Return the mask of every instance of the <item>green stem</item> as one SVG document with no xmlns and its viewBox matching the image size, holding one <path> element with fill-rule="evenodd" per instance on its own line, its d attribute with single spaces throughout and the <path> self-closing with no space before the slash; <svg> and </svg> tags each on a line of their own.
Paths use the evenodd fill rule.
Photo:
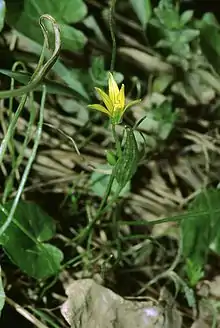
<svg viewBox="0 0 220 328">
<path fill-rule="evenodd" d="M 0 163 L 1 165 L 7 148 L 10 143 L 10 140 L 12 136 L 18 119 L 22 110 L 23 109 L 27 99 L 27 95 L 23 95 L 18 107 L 18 108 L 11 121 L 9 126 L 8 127 L 6 134 L 3 139 L 0 146 Z"/>
<path fill-rule="evenodd" d="M 120 143 L 117 133 L 116 134 L 115 124 L 112 124 L 112 131 L 114 139 L 116 146 L 117 157 L 121 158 L 120 157 L 122 156 L 122 152 Z"/>
<path fill-rule="evenodd" d="M 43 57 L 45 46 L 48 42 L 47 35 L 45 27 L 43 23 L 43 19 L 50 20 L 53 26 L 55 38 L 55 45 L 54 50 L 51 56 L 41 69 L 40 68 L 38 63 L 37 68 L 37 73 L 34 72 L 30 82 L 25 86 L 18 89 L 13 90 L 1 91 L 0 94 L 0 98 L 5 98 L 17 96 L 22 96 L 20 103 L 17 110 L 12 119 L 2 142 L 0 146 L 0 163 L 1 165 L 6 150 L 11 138 L 18 119 L 23 108 L 26 102 L 28 93 L 34 90 L 39 84 L 45 76 L 49 70 L 55 63 L 58 58 L 61 45 L 61 43 L 59 27 L 55 21 L 51 16 L 47 15 L 43 15 L 40 19 L 40 24 L 45 38 L 42 53 L 39 60 L 39 63 L 42 64 Z"/>
<path fill-rule="evenodd" d="M 103 207 L 101 212 L 100 215 L 104 214 L 108 209 L 112 207 L 117 200 L 120 194 L 121 190 L 121 188 L 119 187 L 113 196 L 110 200 L 106 205 L 107 206 Z"/>
<path fill-rule="evenodd" d="M 20 96 L 21 96 L 30 92 L 37 88 L 38 86 L 42 81 L 45 76 L 51 68 L 55 63 L 58 58 L 61 46 L 60 32 L 58 24 L 56 22 L 51 16 L 47 15 L 42 15 L 40 18 L 40 25 L 42 29 L 44 36 L 45 39 L 43 47 L 43 52 L 44 54 L 45 47 L 48 43 L 48 38 L 45 26 L 44 25 L 43 20 L 46 19 L 51 21 L 53 27 L 55 38 L 55 46 L 52 55 L 48 61 L 40 68 L 38 64 L 36 72 L 33 75 L 30 82 L 25 86 L 21 87 L 18 89 L 12 90 L 0 91 L 0 99 L 5 98 Z M 42 63 L 43 53 L 39 60 L 40 64 Z"/>
<path fill-rule="evenodd" d="M 43 87 L 43 92 L 41 102 L 40 110 L 40 114 L 37 131 L 31 155 L 28 161 L 26 166 L 18 189 L 9 214 L 6 220 L 2 226 L 0 228 L 0 236 L 3 234 L 8 227 L 12 221 L 19 201 L 23 191 L 26 182 L 30 171 L 37 152 L 38 146 L 39 145 L 42 131 L 44 113 L 44 109 L 46 97 L 46 88 L 44 84 Z"/>
<path fill-rule="evenodd" d="M 106 207 L 108 207 L 108 204 L 105 206 L 106 203 L 110 194 L 114 180 L 114 178 L 115 178 L 113 174 L 111 174 L 104 196 L 97 212 L 95 216 L 92 221 L 88 224 L 82 234 L 73 239 L 72 242 L 83 242 L 88 234 L 92 231 L 91 230 L 96 222 L 98 221 L 100 217 L 103 213 L 104 212 Z"/>
<path fill-rule="evenodd" d="M 30 119 L 28 123 L 28 126 L 24 141 L 20 149 L 19 148 L 19 153 L 17 159 L 14 161 L 12 170 L 7 180 L 6 179 L 6 183 L 3 194 L 2 201 L 3 205 L 5 203 L 13 185 L 13 182 L 16 171 L 19 167 L 22 162 L 24 155 L 25 150 L 30 140 L 31 134 L 32 134 L 32 130 L 35 118 L 36 118 L 36 112 L 35 108 L 29 107 L 31 108 Z M 33 96 L 33 93 L 30 94 L 31 101 L 32 105 L 34 100 Z"/>
<path fill-rule="evenodd" d="M 110 6 L 109 19 L 110 32 L 112 41 L 112 56 L 111 60 L 110 71 L 113 72 L 114 70 L 116 55 L 116 40 L 114 32 L 114 12 L 115 8 L 116 0 L 111 0 Z"/>
<path fill-rule="evenodd" d="M 15 153 L 15 148 L 13 140 L 13 135 L 11 135 L 11 139 L 8 144 L 8 148 L 11 155 L 12 166 L 14 165 Z M 13 117 L 14 115 L 13 111 L 14 97 L 10 97 L 9 99 L 9 103 L 8 114 L 9 122 L 13 121 Z M 17 63 L 16 61 L 12 67 L 12 72 L 15 72 L 18 66 L 21 66 L 23 70 L 23 71 L 27 72 L 25 65 L 21 62 L 18 61 Z M 12 76 L 11 81 L 10 90 L 14 90 L 15 79 Z M 16 174 L 16 178 L 19 179 L 19 173 L 17 170 Z M 4 131 L 4 136 L 6 133 L 6 131 Z"/>
<path fill-rule="evenodd" d="M 114 174 L 111 174 L 108 184 L 106 189 L 105 194 L 103 198 L 97 213 L 95 217 L 95 222 L 97 221 L 100 216 L 101 215 L 106 203 L 111 192 L 112 187 L 114 180 Z"/>
<path fill-rule="evenodd" d="M 111 200 L 107 203 L 109 196 L 111 192 L 113 183 L 115 178 L 114 172 L 112 172 L 103 198 L 96 214 L 92 221 L 88 224 L 86 228 L 83 232 L 82 235 L 77 236 L 74 240 L 74 242 L 79 241 L 77 240 L 83 241 L 87 235 L 91 232 L 91 230 L 94 225 L 99 219 L 102 214 L 106 212 L 106 210 L 112 206 L 117 199 L 119 194 L 120 194 L 121 189 L 119 188 L 114 195 Z M 112 131 L 116 146 L 117 156 L 121 157 L 122 156 L 122 152 L 120 142 L 118 137 L 116 133 L 115 125 L 113 123 L 112 125 Z"/>
<path fill-rule="evenodd" d="M 108 198 L 111 192 L 112 187 L 115 177 L 114 172 L 112 172 L 106 189 L 105 194 L 103 198 L 97 213 L 92 223 L 94 224 L 99 218 L 105 210 L 106 207 L 109 208 L 109 204 L 106 205 Z M 112 124 L 112 131 L 116 146 L 117 156 L 120 158 L 122 156 L 122 152 L 120 142 L 116 132 L 115 125 L 116 124 Z M 115 201 L 115 197 L 113 197 L 110 203 L 113 204 L 112 201 L 113 199 L 113 203 Z M 117 191 L 115 196 L 118 197 L 118 193 L 119 194 Z"/>
<path fill-rule="evenodd" d="M 182 243 L 183 243 L 182 238 L 182 234 L 180 237 L 179 245 L 176 256 L 170 267 L 165 271 L 160 274 L 159 274 L 152 279 L 152 280 L 147 283 L 147 286 L 151 286 L 151 285 L 156 283 L 160 279 L 168 277 L 171 272 L 175 272 L 174 271 L 179 263 L 181 259 L 183 246 Z"/>
</svg>

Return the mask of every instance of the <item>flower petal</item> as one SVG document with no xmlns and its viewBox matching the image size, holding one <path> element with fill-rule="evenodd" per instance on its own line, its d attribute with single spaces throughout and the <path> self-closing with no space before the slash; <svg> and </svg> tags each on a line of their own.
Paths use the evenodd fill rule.
<svg viewBox="0 0 220 328">
<path fill-rule="evenodd" d="M 125 104 L 125 95 L 124 88 L 124 84 L 122 84 L 122 85 L 117 98 L 118 102 L 119 103 L 122 110 L 122 112 L 123 112 Z"/>
<path fill-rule="evenodd" d="M 109 71 L 109 77 L 108 81 L 109 89 L 109 96 L 113 104 L 117 101 L 117 97 L 119 93 L 119 89 L 117 84 L 112 74 Z"/>
<path fill-rule="evenodd" d="M 89 107 L 89 108 L 97 110 L 103 112 L 108 115 L 110 116 L 110 114 L 108 110 L 103 106 L 99 104 L 92 104 L 87 106 Z"/>
<path fill-rule="evenodd" d="M 136 104 L 141 102 L 141 99 L 137 99 L 139 100 L 135 100 L 128 103 L 125 107 L 123 113 L 130 107 Z"/>
<path fill-rule="evenodd" d="M 102 90 L 98 88 L 95 88 L 101 98 L 105 105 L 108 111 L 111 113 L 113 112 L 113 105 L 111 100 L 109 96 Z"/>
</svg>

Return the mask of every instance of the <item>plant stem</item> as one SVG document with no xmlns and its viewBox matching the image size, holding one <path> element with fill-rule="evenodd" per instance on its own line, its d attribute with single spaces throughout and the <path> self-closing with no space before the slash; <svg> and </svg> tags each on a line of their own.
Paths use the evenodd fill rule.
<svg viewBox="0 0 220 328">
<path fill-rule="evenodd" d="M 45 76 L 58 59 L 61 46 L 60 30 L 58 25 L 54 19 L 49 15 L 45 14 L 40 17 L 40 21 L 39 22 L 44 35 L 44 43 L 42 52 L 41 56 L 39 60 L 39 64 L 37 65 L 37 69 L 34 73 L 29 83 L 25 86 L 21 87 L 18 89 L 2 91 L 0 91 L 0 99 L 13 97 L 17 96 L 23 96 L 23 95 L 35 90 L 40 84 Z M 43 62 L 43 57 L 46 45 L 48 44 L 48 37 L 44 23 L 44 20 L 50 20 L 51 23 L 53 28 L 55 40 L 54 50 L 51 56 L 46 63 L 42 66 L 40 66 Z"/>
<path fill-rule="evenodd" d="M 18 119 L 23 109 L 27 99 L 27 95 L 23 95 L 19 104 L 18 108 L 13 117 L 8 127 L 6 134 L 3 139 L 0 146 L 0 164 L 2 164 L 3 159 L 8 146 L 10 143 L 10 141 L 14 132 L 15 127 Z"/>
<path fill-rule="evenodd" d="M 11 208 L 8 216 L 6 220 L 2 226 L 0 228 L 0 236 L 3 234 L 10 224 L 11 223 L 19 201 L 23 191 L 26 182 L 36 155 L 41 136 L 43 123 L 44 113 L 44 109 L 46 98 L 46 88 L 44 84 L 43 87 L 43 91 L 41 100 L 40 111 L 39 120 L 35 140 L 32 151 L 31 156 L 30 156 L 24 171 L 21 181 Z"/>
<path fill-rule="evenodd" d="M 119 194 L 121 190 L 117 190 L 115 194 L 112 198 L 108 204 L 107 201 L 111 192 L 113 183 L 115 178 L 114 172 L 113 171 L 108 182 L 107 189 L 106 187 L 105 193 L 98 210 L 95 216 L 92 221 L 88 224 L 86 228 L 81 235 L 74 238 L 74 242 L 79 241 L 77 240 L 83 241 L 85 238 L 90 232 L 95 223 L 99 220 L 100 216 L 110 207 L 114 204 L 115 200 L 117 200 Z M 115 142 L 117 154 L 118 158 L 122 156 L 122 152 L 120 142 L 118 137 L 116 133 L 115 125 L 113 123 L 112 125 L 112 131 Z"/>
<path fill-rule="evenodd" d="M 120 142 L 118 137 L 116 133 L 115 124 L 112 124 L 112 131 L 116 146 L 117 157 L 118 155 L 119 159 L 122 155 L 122 152 Z"/>
<path fill-rule="evenodd" d="M 73 239 L 72 242 L 83 242 L 88 234 L 92 231 L 91 230 L 96 222 L 98 221 L 100 217 L 108 206 L 110 204 L 105 205 L 110 194 L 114 180 L 114 174 L 111 174 L 110 179 L 107 186 L 105 193 L 98 210 L 95 216 L 92 220 L 86 227 L 82 234 Z"/>
<path fill-rule="evenodd" d="M 115 178 L 114 173 L 113 171 L 112 173 L 109 180 L 105 193 L 95 218 L 95 221 L 97 221 L 100 216 L 105 209 L 105 205 L 111 192 L 112 186 Z M 115 125 L 116 124 L 112 124 L 112 131 L 115 142 L 117 155 L 120 158 L 122 156 L 122 152 L 120 142 L 116 132 Z M 114 196 L 113 199 L 115 198 Z M 108 208 L 108 205 L 107 206 Z"/>
<path fill-rule="evenodd" d="M 103 198 L 97 213 L 95 217 L 95 222 L 96 222 L 102 213 L 103 209 L 104 211 L 105 205 L 106 203 L 110 194 L 114 180 L 114 174 L 111 174 L 106 190 Z"/>
<path fill-rule="evenodd" d="M 113 72 L 114 70 L 116 55 L 116 40 L 114 32 L 114 12 L 116 1 L 117 0 L 111 0 L 110 7 L 109 20 L 110 32 L 112 40 L 112 56 L 111 60 L 110 71 Z"/>
</svg>

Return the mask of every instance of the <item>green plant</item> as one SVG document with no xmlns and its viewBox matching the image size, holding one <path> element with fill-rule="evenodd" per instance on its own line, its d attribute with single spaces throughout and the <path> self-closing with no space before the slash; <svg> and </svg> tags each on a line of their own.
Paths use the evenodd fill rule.
<svg viewBox="0 0 220 328">
<path fill-rule="evenodd" d="M 3 63 L 0 70 L 6 81 L 10 78 L 10 90 L 1 91 L 0 132 L 2 140 L 0 154 L 2 185 L 0 212 L 0 244 L 4 251 L 1 262 L 2 276 L 0 283 L 0 311 L 5 300 L 4 287 L 7 295 L 6 302 L 16 309 L 18 303 L 25 306 L 23 315 L 40 327 L 66 327 L 58 312 L 50 309 L 61 306 L 67 279 L 94 278 L 113 289 L 120 295 L 150 297 L 165 309 L 168 317 L 172 319 L 171 306 L 176 302 L 183 313 L 183 321 L 194 318 L 198 307 L 198 289 L 210 272 L 215 274 L 217 267 L 210 259 L 210 254 L 217 260 L 219 253 L 218 208 L 219 153 L 219 24 L 210 13 L 197 20 L 192 10 L 183 11 L 178 1 L 162 0 L 155 6 L 150 0 L 101 2 L 90 0 L 57 3 L 53 0 L 39 1 L 38 5 L 32 0 L 7 1 L 6 6 L 7 29 L 3 30 L 0 40 L 7 55 L 12 57 L 13 66 Z M 173 294 L 168 303 L 161 296 L 163 283 Z M 218 306 L 209 294 L 203 301 L 211 304 L 216 317 Z M 43 51 L 41 46 L 43 39 L 36 22 L 39 16 L 44 38 Z M 188 304 L 183 306 L 179 291 L 183 292 Z M 3 4 L 1 15 L 3 28 L 5 8 Z M 16 302 L 12 299 L 14 291 L 18 298 Z M 36 68 L 36 58 L 41 55 Z M 10 281 L 16 277 L 17 284 Z"/>
<path fill-rule="evenodd" d="M 62 252 L 51 245 L 42 243 L 42 241 L 49 239 L 53 234 L 52 221 L 48 221 L 49 223 L 47 229 L 45 225 L 47 217 L 34 205 L 22 203 L 20 199 L 39 145 L 42 130 L 44 109 L 46 94 L 46 86 L 43 84 L 43 88 L 38 126 L 32 152 L 21 178 L 17 193 L 13 201 L 7 201 L 12 189 L 15 175 L 23 159 L 23 153 L 17 159 L 14 159 L 13 167 L 9 176 L 6 182 L 2 205 L 0 205 L 1 215 L 0 242 L 6 252 L 13 262 L 30 275 L 38 279 L 53 274 L 59 270 L 59 266 L 62 259 Z M 16 124 L 28 98 L 28 94 L 34 91 L 57 60 L 61 44 L 59 28 L 55 20 L 50 15 L 43 15 L 40 19 L 40 23 L 44 36 L 44 46 L 37 66 L 31 78 L 29 83 L 25 86 L 15 90 L 13 88 L 8 91 L 1 91 L 1 97 L 4 98 L 10 97 L 11 100 L 14 96 L 22 96 L 20 103 L 14 115 L 11 107 L 11 120 L 1 144 L 0 161 L 2 165 L 7 149 L 13 152 L 13 138 Z M 46 46 L 48 43 L 47 30 L 45 26 L 45 21 L 49 21 L 52 24 L 54 33 L 54 50 L 50 58 L 44 63 L 44 54 Z M 27 137 L 24 143 L 23 152 L 32 133 L 31 128 L 35 115 L 30 117 L 29 127 L 27 133 Z M 42 221 L 40 226 L 39 218 Z M 36 210 L 36 216 L 33 215 Z M 30 98 L 33 101 L 32 95 Z"/>
</svg>

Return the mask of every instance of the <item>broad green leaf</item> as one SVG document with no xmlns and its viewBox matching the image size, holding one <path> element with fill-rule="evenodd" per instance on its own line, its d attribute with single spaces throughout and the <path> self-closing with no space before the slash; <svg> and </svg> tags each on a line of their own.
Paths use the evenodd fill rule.
<svg viewBox="0 0 220 328">
<path fill-rule="evenodd" d="M 8 23 L 20 32 L 41 44 L 42 44 L 43 40 L 42 32 L 38 24 L 39 19 L 41 15 L 47 13 L 54 17 L 60 25 L 61 27 L 62 49 L 75 50 L 82 49 L 86 42 L 86 38 L 83 33 L 71 26 L 66 24 L 77 22 L 83 18 L 86 15 L 87 11 L 85 4 L 80 0 L 68 1 L 70 0 L 64 0 L 60 2 L 53 0 L 36 1 L 34 0 L 17 0 L 15 3 L 14 0 L 7 0 L 7 10 L 6 19 Z"/>
<path fill-rule="evenodd" d="M 1 316 L 1 312 L 4 306 L 5 300 L 5 294 L 2 281 L 1 272 L 1 266 L 0 268 L 0 314 Z"/>
<path fill-rule="evenodd" d="M 5 2 L 4 0 L 0 0 L 0 32 L 1 32 L 4 26 L 5 16 L 6 9 Z"/>
<path fill-rule="evenodd" d="M 194 29 L 184 29 L 180 32 L 179 36 L 180 38 L 180 42 L 185 43 L 189 43 L 199 36 L 200 32 L 198 30 Z"/>
<path fill-rule="evenodd" d="M 60 24 L 61 36 L 62 44 L 62 48 L 71 51 L 73 51 L 81 49 L 84 47 L 87 41 L 87 39 L 84 34 L 80 31 L 76 29 L 69 25 L 65 24 Z"/>
<path fill-rule="evenodd" d="M 20 201 L 16 210 L 15 215 L 11 224 L 0 238 L 0 242 L 10 259 L 23 271 L 28 274 L 28 275 L 37 279 L 42 279 L 55 274 L 59 271 L 61 262 L 63 258 L 62 252 L 54 246 L 43 242 L 52 238 L 55 232 L 55 224 L 51 217 L 42 211 L 36 204 L 22 201 Z M 2 223 L 6 220 L 6 216 L 1 210 L 0 215 L 0 222 Z M 9 212 L 12 202 L 9 202 L 3 207 Z"/>
<path fill-rule="evenodd" d="M 87 121 L 88 123 L 89 116 L 89 112 L 87 106 L 83 105 L 79 100 L 70 98 L 63 97 L 59 97 L 58 102 L 64 111 L 65 112 L 70 114 L 77 118 L 82 124 L 86 124 Z"/>
<path fill-rule="evenodd" d="M 144 28 L 146 28 L 146 26 L 151 16 L 152 12 L 151 0 L 130 0 L 132 6 L 137 16 L 143 27 Z"/>
<path fill-rule="evenodd" d="M 78 70 L 76 69 L 69 69 L 63 65 L 61 61 L 58 60 L 55 64 L 53 68 L 53 69 L 58 76 L 73 90 L 79 95 L 82 100 L 87 101 L 89 100 L 89 97 L 84 87 L 84 86 L 79 77 Z"/>
<path fill-rule="evenodd" d="M 66 82 L 66 84 L 79 94 L 83 100 L 88 101 L 89 99 L 89 97 L 85 89 L 78 76 L 78 73 L 76 69 L 69 69 L 63 65 L 61 61 L 58 60 L 55 64 L 53 68 L 54 70 L 61 79 Z"/>
<path fill-rule="evenodd" d="M 155 78 L 153 82 L 152 88 L 152 92 L 161 93 L 163 93 L 168 87 L 172 82 L 174 78 L 173 79 L 173 75 L 169 74 L 166 74 L 164 73 L 156 77 Z"/>
<path fill-rule="evenodd" d="M 92 173 L 90 180 L 91 185 L 91 189 L 94 193 L 100 197 L 104 197 L 103 196 L 106 190 L 106 185 L 107 187 L 110 178 L 110 174 L 105 174 L 104 171 L 106 170 L 110 171 L 112 168 L 111 166 L 107 165 L 101 165 L 103 166 L 99 166 L 100 172 L 98 170 Z M 122 190 L 121 190 L 119 195 L 121 196 L 125 195 L 129 192 L 130 188 L 130 182 L 128 182 Z M 112 195 L 117 194 L 118 190 L 119 190 L 119 186 L 116 180 L 113 182 L 112 191 L 111 189 Z M 103 172 L 103 173 L 101 172 L 102 170 Z"/>
<path fill-rule="evenodd" d="M 7 0 L 7 10 L 15 9 L 13 14 L 18 15 L 20 14 L 15 12 L 16 9 L 18 9 L 20 13 L 23 7 L 23 12 L 24 12 L 33 19 L 33 18 L 41 16 L 43 14 L 49 14 L 55 18 L 59 22 L 71 23 L 75 23 L 80 21 L 86 16 L 87 12 L 87 8 L 83 0 L 64 0 L 60 1 L 54 0 L 37 0 L 39 1 L 31 0 Z"/>
<path fill-rule="evenodd" d="M 99 87 L 103 86 L 102 87 L 107 85 L 108 81 L 108 75 L 105 69 L 105 65 L 104 58 L 103 56 L 94 56 L 96 57 L 92 57 L 92 64 L 90 68 L 89 67 L 89 72 L 94 86 Z"/>
<path fill-rule="evenodd" d="M 191 204 L 189 208 L 191 218 L 183 220 L 181 224 L 181 227 L 183 239 L 183 253 L 185 257 L 189 262 L 191 267 L 195 267 L 198 273 L 203 267 L 206 262 L 207 257 L 209 249 L 211 244 L 215 239 L 218 235 L 220 230 L 220 214 L 215 211 L 220 209 L 219 201 L 220 195 L 220 190 L 211 189 L 200 193 Z M 207 215 L 198 215 L 196 214 L 201 211 L 207 211 Z M 193 218 L 192 216 L 192 211 L 196 212 Z M 192 272 L 193 276 L 196 273 Z"/>
<path fill-rule="evenodd" d="M 155 7 L 154 11 L 161 24 L 166 28 L 171 30 L 172 29 L 178 29 L 180 26 L 180 18 L 178 10 L 171 4 L 164 4 L 162 5 L 160 1 L 160 5 L 156 8 Z"/>
<path fill-rule="evenodd" d="M 59 21 L 63 21 L 67 23 L 76 23 L 80 21 L 86 16 L 87 12 L 87 6 L 86 6 L 84 1 L 82 0 L 64 0 L 60 1 L 54 0 L 43 0 L 37 2 L 42 4 L 40 5 L 42 6 L 36 5 L 36 0 L 32 0 L 30 3 L 30 10 L 34 10 L 34 7 L 39 14 L 41 6 L 45 13 L 46 12 L 49 13 Z"/>
<path fill-rule="evenodd" d="M 205 22 L 212 25 L 216 25 L 216 27 L 219 27 L 219 25 L 218 21 L 213 13 L 209 12 L 207 13 L 205 13 L 202 18 L 202 20 L 199 20 L 198 24 L 199 22 L 199 24 Z"/>
<path fill-rule="evenodd" d="M 220 26 L 216 23 L 211 21 L 201 20 L 198 26 L 200 29 L 200 44 L 204 55 L 217 72 L 220 73 Z"/>
<path fill-rule="evenodd" d="M 185 11 L 184 11 L 180 17 L 180 22 L 182 26 L 186 25 L 192 18 L 194 13 L 193 10 L 187 10 Z"/>
<path fill-rule="evenodd" d="M 146 118 L 146 119 L 141 122 L 140 127 L 146 131 L 150 134 L 156 134 L 158 139 L 161 140 L 166 140 L 172 130 L 176 120 L 178 116 L 177 115 L 177 111 L 174 110 L 171 102 L 168 100 L 161 98 L 161 104 L 158 100 L 158 104 L 156 104 L 156 97 L 154 101 L 154 97 L 153 99 L 154 94 L 152 94 L 152 101 L 151 99 L 152 104 L 151 109 L 147 111 Z"/>
<path fill-rule="evenodd" d="M 103 56 L 94 56 L 92 59 L 91 67 L 89 69 L 90 76 L 93 83 L 93 87 L 107 87 L 108 85 L 109 76 L 109 72 L 105 70 L 105 61 Z M 117 72 L 113 72 L 113 74 L 114 78 L 118 85 L 119 84 L 123 82 L 124 77 L 121 73 Z"/>
</svg>

